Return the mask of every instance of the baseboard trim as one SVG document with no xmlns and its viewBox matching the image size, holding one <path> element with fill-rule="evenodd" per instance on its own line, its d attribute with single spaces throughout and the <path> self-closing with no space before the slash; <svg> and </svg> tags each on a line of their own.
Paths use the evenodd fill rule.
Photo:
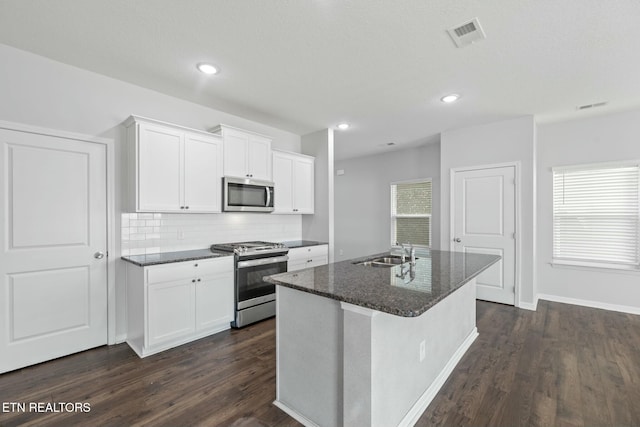
<svg viewBox="0 0 640 427">
<path fill-rule="evenodd" d="M 273 405 L 277 407 L 302 424 L 306 427 L 319 427 L 319 425 L 310 420 L 296 411 L 290 408 L 285 404 L 277 400 L 273 401 Z"/>
<path fill-rule="evenodd" d="M 127 336 L 126 334 L 119 334 L 121 335 L 116 335 L 115 339 L 115 343 L 113 344 L 120 344 L 126 342 Z"/>
<path fill-rule="evenodd" d="M 540 297 L 536 297 L 533 303 L 524 302 L 520 301 L 518 304 L 518 308 L 534 311 L 536 311 L 539 298 Z"/>
<path fill-rule="evenodd" d="M 459 347 L 433 382 L 421 396 L 397 426 L 414 426 L 420 417 L 424 412 L 435 397 L 463 356 L 478 336 L 477 327 L 475 327 Z"/>
<path fill-rule="evenodd" d="M 613 311 L 631 314 L 640 315 L 640 308 L 638 307 L 629 306 L 612 304 L 595 301 L 585 300 L 560 296 L 545 294 L 539 294 L 538 299 L 549 301 L 569 304 Z"/>
</svg>

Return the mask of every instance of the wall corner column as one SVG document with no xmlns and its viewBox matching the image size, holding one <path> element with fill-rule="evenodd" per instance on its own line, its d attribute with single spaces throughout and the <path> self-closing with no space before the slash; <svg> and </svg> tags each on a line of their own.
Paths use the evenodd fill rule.
<svg viewBox="0 0 640 427">
<path fill-rule="evenodd" d="M 327 241 L 329 250 L 329 263 L 334 262 L 334 134 L 333 129 L 324 129 L 301 137 L 301 153 L 315 157 L 315 163 L 314 180 L 315 184 L 314 215 L 302 215 L 302 238 L 308 240 Z"/>
</svg>

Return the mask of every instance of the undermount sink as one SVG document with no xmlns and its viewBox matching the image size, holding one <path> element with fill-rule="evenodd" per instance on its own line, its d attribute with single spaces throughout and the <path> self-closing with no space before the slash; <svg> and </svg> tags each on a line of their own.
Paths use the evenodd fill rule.
<svg viewBox="0 0 640 427">
<path fill-rule="evenodd" d="M 372 267 L 392 267 L 398 265 L 403 264 L 402 257 L 399 255 L 387 255 L 383 257 L 379 257 L 367 260 L 354 263 L 354 264 Z M 408 258 L 405 262 L 409 262 Z"/>
</svg>

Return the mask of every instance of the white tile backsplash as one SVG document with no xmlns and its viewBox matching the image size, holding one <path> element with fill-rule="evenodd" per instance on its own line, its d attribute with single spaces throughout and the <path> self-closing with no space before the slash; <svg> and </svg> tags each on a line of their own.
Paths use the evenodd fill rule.
<svg viewBox="0 0 640 427">
<path fill-rule="evenodd" d="M 255 213 L 193 214 L 137 213 L 122 213 L 121 250 L 123 256 L 162 252 L 208 248 L 211 244 L 255 240 L 276 241 L 297 240 L 301 238 L 301 215 L 279 215 Z"/>
</svg>

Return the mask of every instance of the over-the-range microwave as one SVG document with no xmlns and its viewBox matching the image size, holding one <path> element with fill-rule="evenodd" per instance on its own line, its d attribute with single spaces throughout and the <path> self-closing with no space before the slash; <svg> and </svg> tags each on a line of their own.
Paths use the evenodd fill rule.
<svg viewBox="0 0 640 427">
<path fill-rule="evenodd" d="M 223 211 L 228 212 L 272 212 L 274 209 L 274 183 L 269 181 L 257 180 L 249 178 L 231 177 L 227 176 L 223 178 Z"/>
</svg>

